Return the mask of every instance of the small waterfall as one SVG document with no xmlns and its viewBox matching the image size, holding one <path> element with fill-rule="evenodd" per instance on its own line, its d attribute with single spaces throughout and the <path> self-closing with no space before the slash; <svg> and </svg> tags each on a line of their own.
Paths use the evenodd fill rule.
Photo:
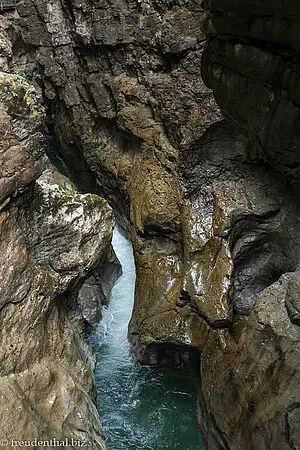
<svg viewBox="0 0 300 450">
<path fill-rule="evenodd" d="M 199 380 L 192 377 L 188 377 L 174 371 L 140 366 L 132 357 L 127 336 L 128 325 L 131 315 L 134 301 L 135 269 L 132 246 L 115 228 L 113 239 L 113 247 L 122 265 L 123 274 L 114 286 L 109 304 L 103 310 L 103 317 L 100 324 L 94 331 L 91 337 L 91 343 L 96 353 L 96 367 L 95 374 L 97 389 L 97 403 L 109 450 L 203 450 L 203 446 L 196 421 L 196 399 Z"/>
</svg>

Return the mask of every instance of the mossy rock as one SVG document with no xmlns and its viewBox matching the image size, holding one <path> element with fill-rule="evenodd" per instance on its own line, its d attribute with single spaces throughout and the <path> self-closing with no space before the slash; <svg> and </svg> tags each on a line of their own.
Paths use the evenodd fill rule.
<svg viewBox="0 0 300 450">
<path fill-rule="evenodd" d="M 8 110 L 8 113 L 13 117 L 15 116 L 19 118 L 22 116 L 27 119 L 29 118 L 40 122 L 44 116 L 44 110 L 40 103 L 35 87 L 30 83 L 28 81 L 25 75 L 11 74 L 0 72 L 0 100 L 4 103 Z"/>
</svg>

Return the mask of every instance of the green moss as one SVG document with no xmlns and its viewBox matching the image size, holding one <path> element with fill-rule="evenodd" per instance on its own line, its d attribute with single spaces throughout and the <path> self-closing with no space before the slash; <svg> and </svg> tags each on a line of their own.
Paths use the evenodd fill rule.
<svg viewBox="0 0 300 450">
<path fill-rule="evenodd" d="M 8 106 L 10 115 L 24 115 L 24 117 L 32 116 L 37 121 L 42 120 L 42 109 L 39 104 L 34 86 L 27 81 L 26 76 L 15 74 L 9 74 L 0 72 L 0 99 Z"/>
<path fill-rule="evenodd" d="M 81 206 L 83 207 L 85 213 L 92 215 L 94 208 L 98 210 L 107 204 L 106 200 L 94 194 L 86 194 L 84 198 L 80 193 L 72 189 L 71 185 L 65 185 L 61 183 L 52 185 L 52 195 L 50 200 L 45 199 L 41 192 L 36 198 L 38 198 L 38 207 L 43 210 L 50 212 L 55 215 L 63 208 L 65 208 L 65 213 L 70 215 L 74 212 Z"/>
</svg>

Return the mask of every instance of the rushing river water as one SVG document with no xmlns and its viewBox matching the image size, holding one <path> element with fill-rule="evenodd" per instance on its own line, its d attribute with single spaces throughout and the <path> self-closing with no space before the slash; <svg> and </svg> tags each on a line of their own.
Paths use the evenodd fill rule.
<svg viewBox="0 0 300 450">
<path fill-rule="evenodd" d="M 100 415 L 109 450 L 203 450 L 195 415 L 198 380 L 173 371 L 155 369 L 141 366 L 132 358 L 127 337 L 127 330 L 133 307 L 135 276 L 135 268 L 131 244 L 115 229 L 113 240 L 114 249 L 122 265 L 123 273 L 113 289 L 109 305 L 103 309 L 103 319 L 91 336 L 91 343 L 96 352 L 96 369 L 95 373 L 97 389 L 97 398 Z"/>
</svg>

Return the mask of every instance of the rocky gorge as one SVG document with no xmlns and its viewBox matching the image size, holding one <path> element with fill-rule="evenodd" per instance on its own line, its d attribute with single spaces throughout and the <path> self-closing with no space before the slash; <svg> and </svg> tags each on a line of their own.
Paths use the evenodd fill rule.
<svg viewBox="0 0 300 450">
<path fill-rule="evenodd" d="M 136 269 L 135 303 L 128 333 L 137 359 L 144 364 L 170 366 L 202 375 L 197 418 L 209 449 L 300 449 L 299 294 L 300 223 L 299 212 L 299 37 L 300 7 L 292 0 L 284 2 L 214 0 L 128 0 L 108 1 L 26 0 L 18 5 L 18 14 L 4 24 L 1 55 L 3 75 L 0 79 L 2 110 L 2 151 L 1 201 L 3 261 L 3 323 L 9 323 L 2 336 L 4 352 L 1 392 L 6 400 L 3 407 L 20 411 L 20 429 L 30 439 L 43 426 L 58 436 L 75 436 L 86 441 L 90 448 L 104 448 L 98 416 L 89 395 L 92 390 L 89 353 L 82 343 L 83 316 L 92 323 L 99 319 L 99 306 L 78 305 L 77 295 L 85 279 L 92 276 L 83 289 L 96 288 L 108 264 L 114 265 L 110 245 L 114 209 L 117 222 L 132 239 Z M 62 162 L 75 186 L 49 166 L 42 149 L 48 146 Z M 25 73 L 43 97 L 44 108 L 37 105 L 34 88 L 19 75 L 6 75 L 10 71 Z M 4 435 L 12 435 L 13 424 L 2 416 Z M 29 389 L 34 413 L 21 402 Z M 36 346 L 36 335 L 43 335 L 43 340 Z M 62 392 L 56 400 L 50 392 Z"/>
<path fill-rule="evenodd" d="M 84 306 L 90 306 L 77 301 L 78 292 L 85 288 L 84 280 L 90 275 L 114 266 L 118 270 L 110 245 L 114 221 L 113 212 L 104 199 L 92 194 L 81 195 L 67 178 L 60 174 L 50 163 L 45 154 L 49 141 L 45 124 L 45 111 L 37 90 L 21 75 L 7 73 L 12 57 L 9 32 L 13 30 L 13 15 L 6 19 L 1 16 L 1 69 L 7 72 L 0 72 L 1 192 L 0 196 L 1 258 L 0 266 L 1 320 L 0 391 L 1 398 L 0 415 L 1 446 L 9 448 L 34 447 L 37 439 L 75 442 L 78 447 L 106 449 L 97 411 L 92 399 L 94 390 L 91 355 L 83 340 L 84 330 Z M 103 283 L 107 290 L 106 276 L 102 276 Z"/>
</svg>

